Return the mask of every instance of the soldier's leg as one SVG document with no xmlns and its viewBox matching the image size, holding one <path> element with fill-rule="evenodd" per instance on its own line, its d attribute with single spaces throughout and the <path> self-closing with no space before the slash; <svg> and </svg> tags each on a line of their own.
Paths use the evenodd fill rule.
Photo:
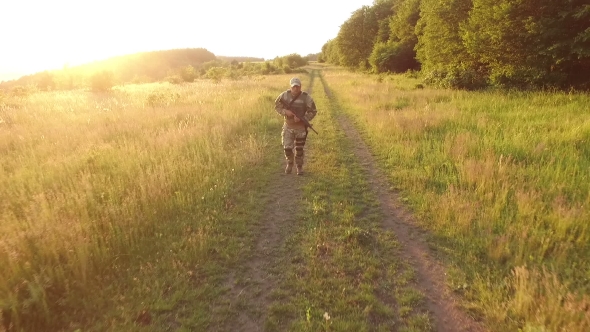
<svg viewBox="0 0 590 332">
<path fill-rule="evenodd" d="M 287 164 L 285 169 L 285 173 L 290 174 L 292 171 L 294 160 L 294 156 L 293 149 L 295 145 L 295 136 L 292 130 L 288 129 L 285 125 L 282 132 L 282 143 L 284 148 L 284 152 Z"/>
<path fill-rule="evenodd" d="M 298 131 L 295 136 L 295 151 L 296 149 L 295 157 L 295 161 L 297 169 L 297 174 L 299 175 L 303 174 L 304 151 L 304 147 L 307 135 L 307 131 Z"/>
</svg>

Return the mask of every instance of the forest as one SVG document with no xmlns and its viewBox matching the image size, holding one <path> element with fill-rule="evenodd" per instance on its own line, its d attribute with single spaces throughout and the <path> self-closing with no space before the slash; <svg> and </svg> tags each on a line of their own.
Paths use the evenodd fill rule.
<svg viewBox="0 0 590 332">
<path fill-rule="evenodd" d="M 340 65 L 353 69 L 377 73 L 418 71 L 426 84 L 447 88 L 474 89 L 488 88 L 517 89 L 567 89 L 586 90 L 590 87 L 590 5 L 586 0 L 376 0 L 372 6 L 365 6 L 353 12 L 349 19 L 341 25 L 338 35 L 323 45 L 319 61 Z"/>
</svg>

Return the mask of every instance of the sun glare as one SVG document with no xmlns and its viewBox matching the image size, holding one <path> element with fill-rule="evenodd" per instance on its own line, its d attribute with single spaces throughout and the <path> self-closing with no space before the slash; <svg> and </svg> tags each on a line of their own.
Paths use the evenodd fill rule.
<svg viewBox="0 0 590 332">
<path fill-rule="evenodd" d="M 262 57 L 268 59 L 293 53 L 304 55 L 319 52 L 326 41 L 336 36 L 340 24 L 347 19 L 352 11 L 366 4 L 370 4 L 372 0 L 344 0 L 335 8 L 331 1 L 302 0 L 297 4 L 306 10 L 305 19 L 290 20 L 283 14 L 273 14 L 277 2 L 270 0 L 257 0 L 249 2 L 207 1 L 188 2 L 181 0 L 169 0 L 166 4 L 133 0 L 73 1 L 68 0 L 40 1 L 36 0 L 2 1 L 0 5 L 0 31 L 10 31 L 2 36 L 2 50 L 0 54 L 0 74 L 7 72 L 32 72 L 50 69 L 59 69 L 67 65 L 72 66 L 116 56 L 149 51 L 185 48 L 205 48 L 217 55 Z M 297 42 L 292 42 L 294 32 L 302 37 Z"/>
</svg>

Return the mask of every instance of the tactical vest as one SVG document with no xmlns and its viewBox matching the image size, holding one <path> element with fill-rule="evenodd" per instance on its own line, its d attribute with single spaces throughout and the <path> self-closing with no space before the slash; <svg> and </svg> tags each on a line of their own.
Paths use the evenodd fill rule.
<svg viewBox="0 0 590 332">
<path fill-rule="evenodd" d="M 286 99 L 285 102 L 285 106 L 292 105 L 288 108 L 292 111 L 300 118 L 305 116 L 307 109 L 307 105 L 308 93 L 303 91 L 302 91 L 300 96 L 292 103 L 291 102 L 294 98 L 291 93 L 291 90 L 287 90 L 285 94 Z M 285 117 L 285 120 L 289 128 L 298 129 L 305 129 L 305 125 L 301 122 L 295 122 L 294 117 Z"/>
</svg>

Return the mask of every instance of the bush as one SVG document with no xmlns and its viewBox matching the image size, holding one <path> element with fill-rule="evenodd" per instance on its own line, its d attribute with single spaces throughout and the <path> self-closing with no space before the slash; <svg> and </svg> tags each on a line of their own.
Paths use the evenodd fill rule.
<svg viewBox="0 0 590 332">
<path fill-rule="evenodd" d="M 220 67 L 212 67 L 207 70 L 207 71 L 205 75 L 206 78 L 212 79 L 216 83 L 220 82 L 222 78 L 226 75 L 226 68 Z"/>
<path fill-rule="evenodd" d="M 25 98 L 32 94 L 34 91 L 32 87 L 30 86 L 21 86 L 19 85 L 12 88 L 11 91 L 12 96 L 20 98 Z"/>
<path fill-rule="evenodd" d="M 408 71 L 404 73 L 404 77 L 415 79 L 418 79 L 420 76 L 420 72 L 415 70 L 408 70 Z"/>
<path fill-rule="evenodd" d="M 180 69 L 180 76 L 184 82 L 193 82 L 198 75 L 193 66 L 189 65 Z"/>
<path fill-rule="evenodd" d="M 486 75 L 476 70 L 467 68 L 451 67 L 449 68 L 433 69 L 424 76 L 424 84 L 445 88 L 475 90 L 484 88 L 490 85 Z"/>
<path fill-rule="evenodd" d="M 273 60 L 273 65 L 279 68 L 284 68 L 285 65 L 291 68 L 292 69 L 298 68 L 304 66 L 308 64 L 308 60 L 305 58 L 299 55 L 299 54 L 294 53 L 289 55 L 281 57 L 278 57 Z"/>
<path fill-rule="evenodd" d="M 261 74 L 266 75 L 268 75 L 274 72 L 277 68 L 271 63 L 267 61 L 268 62 L 265 62 L 261 69 Z"/>
<path fill-rule="evenodd" d="M 111 89 L 115 85 L 114 74 L 110 71 L 101 71 L 93 74 L 90 78 L 91 87 L 93 91 L 107 91 Z"/>
<path fill-rule="evenodd" d="M 415 53 L 411 47 L 399 43 L 389 42 L 385 43 L 381 42 L 380 43 L 376 43 L 369 58 L 369 62 L 373 72 L 378 73 L 388 72 L 401 73 L 410 70 L 418 69 L 419 65 L 415 58 Z"/>
<path fill-rule="evenodd" d="M 55 89 L 56 85 L 55 81 L 54 76 L 53 74 L 46 71 L 39 74 L 38 73 L 37 81 L 37 85 L 40 90 L 48 91 L 51 90 Z"/>
<path fill-rule="evenodd" d="M 560 72 L 551 72 L 530 66 L 531 67 L 519 66 L 504 66 L 500 68 L 492 68 L 489 77 L 490 82 L 493 86 L 505 89 L 534 90 L 544 88 L 557 88 L 567 86 L 567 84 L 563 84 L 567 81 L 567 74 Z"/>
<path fill-rule="evenodd" d="M 165 78 L 166 81 L 172 84 L 180 84 L 185 81 L 181 76 L 177 75 L 170 75 Z"/>
<path fill-rule="evenodd" d="M 238 80 L 242 75 L 242 74 L 239 70 L 235 69 L 232 68 L 232 69 L 227 70 L 225 76 L 229 79 L 234 80 Z"/>
</svg>

